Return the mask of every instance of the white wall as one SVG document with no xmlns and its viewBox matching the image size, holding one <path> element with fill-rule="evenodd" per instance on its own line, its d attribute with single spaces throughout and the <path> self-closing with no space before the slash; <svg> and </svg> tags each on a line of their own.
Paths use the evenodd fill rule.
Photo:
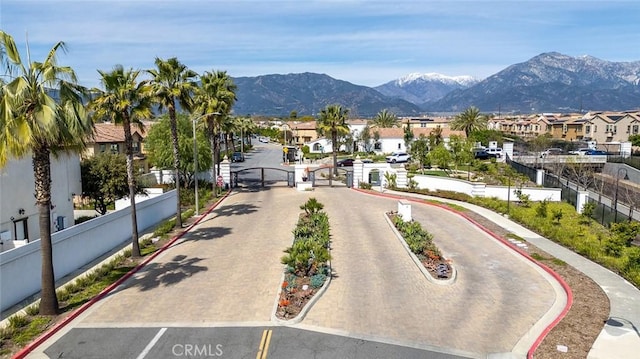
<svg viewBox="0 0 640 359">
<path fill-rule="evenodd" d="M 420 189 L 427 189 L 431 191 L 442 190 L 464 193 L 474 196 L 487 197 L 495 197 L 502 200 L 508 200 L 509 186 L 490 186 L 483 183 L 475 182 L 470 182 L 463 180 L 436 176 L 416 175 L 412 179 L 417 182 Z M 530 196 L 530 200 L 535 201 L 541 201 L 545 199 L 552 201 L 561 201 L 561 189 L 557 188 L 536 188 L 522 188 L 522 193 Z M 519 188 L 511 186 L 510 200 L 518 200 L 514 191 Z"/>
<path fill-rule="evenodd" d="M 0 252 L 11 249 L 23 242 L 15 242 L 16 235 L 14 220 L 27 219 L 29 241 L 39 238 L 38 211 L 34 200 L 35 184 L 31 156 L 28 155 L 18 160 L 10 160 L 4 168 L 0 169 L 0 233 L 9 233 L 10 240 L 0 240 Z M 80 161 L 79 156 L 75 154 L 63 154 L 56 158 L 51 156 L 51 196 L 52 232 L 57 231 L 56 222 L 56 216 L 64 216 L 69 225 L 73 224 L 73 194 L 81 194 Z M 19 209 L 24 209 L 24 214 L 20 214 Z"/>
<path fill-rule="evenodd" d="M 57 280 L 86 265 L 109 251 L 121 247 L 131 240 L 131 231 L 132 227 L 130 207 L 90 220 L 56 233 L 52 235 L 54 265 L 55 276 Z M 40 239 L 23 246 L 0 254 L 0 312 L 5 310 L 40 291 L 41 275 Z M 155 198 L 147 200 L 136 206 L 139 231 L 143 231 L 174 215 L 176 206 L 176 194 L 174 190 Z"/>
</svg>

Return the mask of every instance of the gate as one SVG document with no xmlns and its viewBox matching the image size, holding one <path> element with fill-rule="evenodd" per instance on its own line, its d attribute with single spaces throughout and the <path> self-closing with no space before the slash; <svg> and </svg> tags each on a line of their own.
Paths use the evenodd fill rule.
<svg viewBox="0 0 640 359">
<path fill-rule="evenodd" d="M 255 187 L 280 186 L 295 187 L 295 174 L 293 169 L 288 169 L 268 167 L 254 167 L 252 168 L 247 168 L 235 171 L 231 171 L 230 175 L 231 179 L 231 185 L 233 188 L 240 187 Z"/>
<path fill-rule="evenodd" d="M 337 167 L 337 176 L 335 173 L 333 167 L 320 167 L 309 171 L 309 180 L 313 187 L 322 186 L 328 186 L 332 187 L 339 186 L 353 187 L 353 181 L 354 177 L 353 173 L 353 169 L 341 167 Z"/>
</svg>

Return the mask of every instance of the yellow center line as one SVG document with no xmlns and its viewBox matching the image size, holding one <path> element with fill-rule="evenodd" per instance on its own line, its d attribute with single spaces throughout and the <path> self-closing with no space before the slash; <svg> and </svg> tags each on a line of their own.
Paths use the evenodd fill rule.
<svg viewBox="0 0 640 359">
<path fill-rule="evenodd" d="M 262 334 L 260 345 L 257 352 L 256 359 L 265 359 L 267 358 L 268 350 L 269 347 L 272 334 L 272 330 L 270 329 L 265 329 Z"/>
</svg>

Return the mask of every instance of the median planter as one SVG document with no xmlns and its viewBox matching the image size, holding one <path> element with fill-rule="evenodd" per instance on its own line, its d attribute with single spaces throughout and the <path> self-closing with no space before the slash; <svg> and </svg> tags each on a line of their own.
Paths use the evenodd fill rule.
<svg viewBox="0 0 640 359">
<path fill-rule="evenodd" d="M 388 212 L 384 216 L 411 257 L 414 262 L 429 281 L 439 284 L 451 284 L 455 282 L 457 273 L 450 260 L 445 258 L 432 240 L 433 236 L 421 227 L 420 223 L 411 220 L 406 222 L 397 212 Z"/>
<path fill-rule="evenodd" d="M 327 214 L 322 211 L 323 206 L 315 198 L 311 198 L 299 208 L 304 209 L 293 232 L 294 238 L 292 245 L 285 250 L 285 254 L 281 260 L 285 267 L 283 278 L 277 298 L 272 319 L 277 322 L 295 323 L 301 321 L 313 304 L 326 289 L 331 279 L 329 222 Z"/>
</svg>

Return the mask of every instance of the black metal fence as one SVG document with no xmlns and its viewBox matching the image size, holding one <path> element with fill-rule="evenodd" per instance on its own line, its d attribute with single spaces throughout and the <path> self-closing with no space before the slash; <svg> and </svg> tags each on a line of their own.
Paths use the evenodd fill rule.
<svg viewBox="0 0 640 359">
<path fill-rule="evenodd" d="M 632 213 L 623 213 L 618 208 L 617 215 L 615 209 L 607 204 L 603 203 L 602 198 L 607 198 L 609 203 L 617 202 L 614 195 L 614 189 L 610 183 L 609 185 L 600 183 L 598 186 L 600 190 L 596 188 L 590 188 L 591 191 L 599 193 L 598 198 L 589 198 L 589 202 L 595 204 L 595 210 L 592 218 L 605 226 L 615 222 L 619 222 L 628 221 Z M 572 187 L 568 179 L 551 174 L 545 172 L 543 179 L 543 187 L 561 188 L 561 197 L 562 201 L 569 203 L 575 207 L 577 203 L 578 195 L 578 190 Z M 510 166 L 518 172 L 526 175 L 535 183 L 537 174 L 537 169 L 529 167 L 523 164 L 515 162 L 511 160 L 507 160 Z M 614 196 L 614 199 L 613 199 L 607 195 Z"/>
</svg>

